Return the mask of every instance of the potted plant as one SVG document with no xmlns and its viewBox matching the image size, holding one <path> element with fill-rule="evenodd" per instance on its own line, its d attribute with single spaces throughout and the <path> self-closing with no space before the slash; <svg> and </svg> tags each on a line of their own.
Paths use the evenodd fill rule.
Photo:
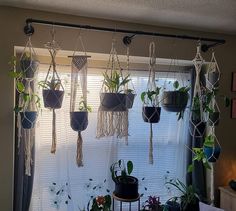
<svg viewBox="0 0 236 211">
<path fill-rule="evenodd" d="M 52 78 L 51 80 L 47 80 L 39 82 L 39 84 L 43 89 L 42 93 L 43 95 L 44 107 L 46 108 L 57 109 L 61 108 L 64 95 L 64 90 L 61 90 L 62 84 L 60 79 L 58 79 Z"/>
<path fill-rule="evenodd" d="M 20 114 L 21 118 L 21 124 L 24 129 L 29 129 L 34 128 L 35 124 L 38 114 L 37 110 L 40 108 L 40 99 L 38 95 L 34 93 L 28 93 L 24 90 L 22 90 L 19 95 L 19 99 L 20 99 L 19 105 L 16 105 L 14 109 L 15 112 Z"/>
<path fill-rule="evenodd" d="M 144 121 L 150 123 L 158 123 L 160 119 L 161 109 L 161 107 L 159 107 L 159 102 L 158 97 L 160 93 L 160 87 L 156 87 L 156 89 L 154 90 L 148 90 L 146 91 L 141 93 L 141 99 L 144 104 L 143 108 L 142 109 L 142 116 Z"/>
<path fill-rule="evenodd" d="M 187 86 L 179 87 L 179 82 L 177 81 L 176 80 L 173 84 L 173 86 L 175 90 L 173 91 L 165 91 L 163 92 L 163 96 L 162 105 L 165 110 L 172 112 L 177 112 L 179 116 L 178 119 L 178 120 L 182 118 L 183 118 L 183 114 L 187 104 L 189 96 L 188 93 L 190 89 L 191 88 Z"/>
<path fill-rule="evenodd" d="M 179 198 L 180 202 L 180 210 L 185 211 L 199 211 L 199 197 L 195 190 L 195 188 L 191 185 L 186 185 L 178 179 L 174 180 L 171 180 L 167 182 L 166 181 L 166 185 L 170 185 L 174 187 L 179 191 L 181 195 L 179 197 L 175 197 L 175 198 Z M 178 208 L 175 210 L 179 210 Z"/>
<path fill-rule="evenodd" d="M 115 70 L 116 71 L 112 71 L 110 75 L 107 72 L 103 73 L 104 80 L 105 92 L 101 93 L 100 95 L 100 99 L 101 105 L 103 110 L 108 111 L 124 111 L 127 109 L 126 104 L 126 100 L 127 96 L 124 92 L 123 86 L 124 87 L 130 80 L 128 74 L 124 79 L 122 76 L 119 72 Z"/>
<path fill-rule="evenodd" d="M 180 211 L 180 203 L 178 201 L 178 197 L 174 197 L 170 199 L 165 203 L 164 208 L 164 210 L 162 211 Z"/>
<path fill-rule="evenodd" d="M 118 161 L 112 164 L 110 168 L 112 179 L 115 183 L 115 189 L 114 194 L 119 197 L 121 198 L 128 199 L 132 199 L 137 198 L 139 194 L 138 191 L 138 180 L 136 177 L 130 176 L 133 170 L 133 165 L 132 161 L 128 161 L 125 167 L 124 162 L 123 160 L 118 160 Z"/>
<path fill-rule="evenodd" d="M 111 197 L 110 195 L 106 195 L 104 196 L 98 196 L 92 199 L 92 206 L 90 210 L 91 211 L 111 211 Z"/>
<path fill-rule="evenodd" d="M 204 153 L 209 162 L 216 162 L 220 155 L 221 151 L 221 147 L 219 146 L 215 146 L 215 139 L 213 135 L 207 135 L 209 136 L 205 137 L 203 148 Z"/>
<path fill-rule="evenodd" d="M 70 122 L 71 128 L 75 131 L 82 131 L 86 129 L 88 124 L 88 112 L 91 112 L 92 110 L 90 106 L 89 107 L 83 98 L 82 98 L 80 102 L 79 101 L 79 106 L 78 111 L 70 112 Z"/>
<path fill-rule="evenodd" d="M 39 61 L 33 58 L 32 54 L 28 52 L 24 52 L 22 56 L 21 55 L 20 63 L 20 67 L 21 69 L 23 74 L 22 74 L 24 78 L 34 78 L 35 72 L 36 72 L 39 65 Z"/>
<path fill-rule="evenodd" d="M 161 211 L 162 209 L 160 201 L 160 198 L 156 196 L 149 196 L 147 200 L 144 202 L 143 206 L 142 211 Z"/>
<path fill-rule="evenodd" d="M 125 90 L 126 98 L 126 107 L 129 109 L 131 109 L 133 106 L 134 99 L 136 95 L 137 94 L 135 94 L 133 89 L 127 89 Z"/>
</svg>

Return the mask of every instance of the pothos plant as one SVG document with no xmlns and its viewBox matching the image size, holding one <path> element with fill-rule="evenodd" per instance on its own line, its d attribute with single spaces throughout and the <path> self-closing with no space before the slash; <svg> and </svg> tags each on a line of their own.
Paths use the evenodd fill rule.
<svg viewBox="0 0 236 211">
<path fill-rule="evenodd" d="M 192 149 L 192 151 L 194 155 L 192 161 L 193 162 L 195 161 L 202 162 L 202 163 L 206 169 L 211 169 L 208 159 L 204 151 L 204 147 L 213 147 L 214 145 L 214 137 L 211 135 L 207 135 L 209 136 L 206 136 L 204 140 L 203 147 L 196 147 Z M 192 172 L 194 167 L 194 163 L 193 163 L 188 166 L 188 172 Z"/>
<path fill-rule="evenodd" d="M 186 93 L 186 97 L 187 96 L 185 100 L 188 101 L 188 93 L 190 89 L 190 86 L 184 86 L 180 87 L 179 82 L 176 80 L 173 84 L 173 86 L 176 92 L 177 91 L 182 93 Z M 184 109 L 176 113 L 177 116 L 178 114 L 178 121 L 181 119 L 183 119 L 185 107 Z"/>
<path fill-rule="evenodd" d="M 155 107 L 159 105 L 159 102 L 158 97 L 160 93 L 161 87 L 156 87 L 156 90 L 148 90 L 141 93 L 141 100 L 145 105 L 149 105 Z"/>
<path fill-rule="evenodd" d="M 79 109 L 78 107 L 79 111 L 83 111 L 92 112 L 92 107 L 87 104 L 83 97 L 81 97 L 81 99 L 79 103 Z"/>
</svg>

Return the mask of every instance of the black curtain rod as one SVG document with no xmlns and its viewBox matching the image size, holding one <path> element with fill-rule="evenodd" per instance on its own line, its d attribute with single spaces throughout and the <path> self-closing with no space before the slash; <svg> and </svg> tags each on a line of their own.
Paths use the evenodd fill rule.
<svg viewBox="0 0 236 211">
<path fill-rule="evenodd" d="M 171 38 L 180 39 L 194 40 L 199 41 L 212 42 L 212 44 L 203 44 L 205 45 L 201 47 L 203 51 L 207 51 L 208 49 L 217 45 L 224 44 L 226 40 L 222 39 L 215 39 L 211 38 L 199 37 L 184 35 L 169 34 L 154 32 L 139 31 L 123 29 L 101 27 L 86 25 L 67 23 L 57 22 L 44 20 L 34 19 L 28 18 L 30 19 L 26 19 L 26 25 L 24 29 L 25 34 L 30 35 L 34 34 L 34 29 L 32 25 L 33 23 L 43 25 L 48 25 L 61 27 L 74 28 L 78 28 L 92 30 L 100 31 L 113 32 L 123 33 L 132 34 L 131 36 L 125 36 L 123 40 L 124 44 L 128 45 L 129 44 L 130 44 L 133 37 L 137 35 L 141 35 L 154 36 Z"/>
</svg>

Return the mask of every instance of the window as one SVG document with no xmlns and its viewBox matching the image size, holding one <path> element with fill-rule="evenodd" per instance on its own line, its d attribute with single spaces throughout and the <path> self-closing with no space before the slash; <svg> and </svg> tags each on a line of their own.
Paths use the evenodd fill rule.
<svg viewBox="0 0 236 211">
<path fill-rule="evenodd" d="M 154 136 L 153 140 L 154 150 L 154 165 L 148 165 L 149 129 L 149 124 L 143 122 L 141 113 L 142 105 L 140 98 L 141 92 L 145 90 L 148 77 L 147 71 L 132 71 L 131 73 L 135 89 L 137 94 L 133 108 L 129 112 L 129 132 L 128 145 L 126 145 L 124 140 L 116 140 L 116 138 L 108 138 L 96 139 L 97 110 L 99 105 L 99 94 L 102 81 L 102 69 L 88 68 L 88 104 L 92 106 L 92 111 L 89 115 L 89 123 L 88 128 L 82 133 L 83 141 L 84 167 L 78 168 L 75 161 L 77 136 L 76 132 L 71 129 L 69 116 L 70 86 L 70 66 L 60 66 L 60 75 L 65 83 L 65 94 L 62 109 L 56 110 L 57 132 L 57 149 L 56 154 L 50 154 L 51 141 L 52 111 L 43 108 L 43 112 L 39 115 L 39 119 L 36 131 L 36 144 L 35 171 L 33 193 L 31 203 L 31 210 L 38 211 L 69 210 L 67 211 L 79 210 L 87 206 L 90 196 L 101 195 L 107 192 L 107 188 L 112 193 L 114 185 L 110 175 L 110 165 L 115 161 L 119 159 L 132 160 L 134 164 L 134 170 L 133 175 L 140 179 L 140 193 L 144 194 L 140 202 L 144 202 L 146 196 L 154 194 L 160 196 L 162 203 L 171 197 L 164 186 L 166 172 L 169 171 L 170 177 L 177 177 L 183 181 L 185 180 L 186 168 L 186 149 L 185 144 L 187 139 L 188 125 L 188 116 L 186 113 L 184 120 L 177 122 L 177 118 L 176 113 L 169 113 L 162 109 L 160 122 L 153 125 Z M 159 72 L 156 74 L 158 86 L 163 85 L 170 86 L 165 81 L 175 80 L 177 75 L 174 73 Z M 46 74 L 47 66 L 42 64 L 39 71 L 38 80 L 43 80 Z M 188 73 L 179 73 L 182 80 L 187 84 L 190 76 Z M 57 194 L 61 187 L 64 193 Z M 96 186 L 95 190 L 92 189 Z"/>
</svg>

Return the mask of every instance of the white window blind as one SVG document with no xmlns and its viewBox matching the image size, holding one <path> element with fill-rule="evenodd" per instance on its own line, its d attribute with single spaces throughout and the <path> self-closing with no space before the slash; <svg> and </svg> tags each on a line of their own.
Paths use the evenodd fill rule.
<svg viewBox="0 0 236 211">
<path fill-rule="evenodd" d="M 169 171 L 169 176 L 175 178 L 177 177 L 184 182 L 186 171 L 186 149 L 185 145 L 187 140 L 188 124 L 188 115 L 185 114 L 184 120 L 177 122 L 177 118 L 176 113 L 171 113 L 161 110 L 161 119 L 159 123 L 153 125 L 154 136 L 153 141 L 154 165 L 148 165 L 149 129 L 149 124 L 142 121 L 142 103 L 140 99 L 141 92 L 146 90 L 148 71 L 132 71 L 131 74 L 133 82 L 137 95 L 133 107 L 129 112 L 129 130 L 128 147 L 123 140 L 118 140 L 115 138 L 108 138 L 96 139 L 97 112 L 99 104 L 99 94 L 103 78 L 101 73 L 105 70 L 97 69 L 88 69 L 88 105 L 92 106 L 92 111 L 89 115 L 89 123 L 88 128 L 82 133 L 83 141 L 84 167 L 78 168 L 75 162 L 77 133 L 71 129 L 70 124 L 69 112 L 70 92 L 70 67 L 59 67 L 59 72 L 65 86 L 65 94 L 62 109 L 56 110 L 57 136 L 57 149 L 56 154 L 50 154 L 51 141 L 52 119 L 52 111 L 44 108 L 42 112 L 39 116 L 36 132 L 36 144 L 35 171 L 33 193 L 31 203 L 31 211 L 44 211 L 63 210 L 68 211 L 79 210 L 87 206 L 90 196 L 102 195 L 107 193 L 107 189 L 112 193 L 114 186 L 110 173 L 110 165 L 119 159 L 132 160 L 134 164 L 134 170 L 132 175 L 138 177 L 140 181 L 140 187 L 139 192 L 144 194 L 140 202 L 144 202 L 149 195 L 155 195 L 160 196 L 162 203 L 171 197 L 164 185 L 166 172 Z M 158 86 L 170 86 L 168 81 L 175 80 L 178 75 L 185 84 L 189 84 L 190 75 L 187 73 L 169 73 L 157 72 L 156 77 Z M 44 80 L 46 73 L 47 67 L 41 64 L 39 72 L 38 80 Z M 63 189 L 58 195 L 58 191 Z"/>
</svg>

